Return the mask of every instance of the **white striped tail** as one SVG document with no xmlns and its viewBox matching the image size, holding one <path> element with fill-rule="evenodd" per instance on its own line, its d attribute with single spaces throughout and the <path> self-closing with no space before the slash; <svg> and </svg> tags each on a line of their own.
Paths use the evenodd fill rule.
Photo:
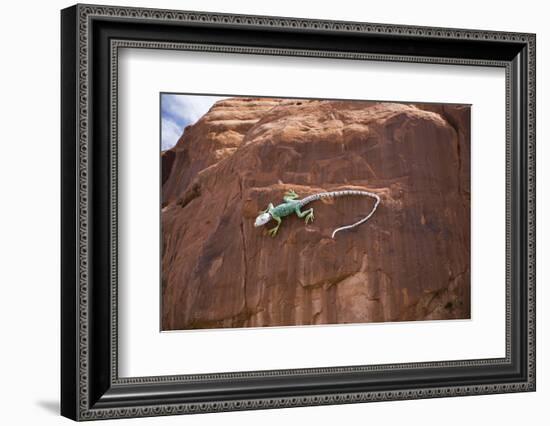
<svg viewBox="0 0 550 426">
<path fill-rule="evenodd" d="M 357 222 L 353 224 L 340 227 L 334 230 L 332 234 L 332 238 L 334 238 L 337 232 L 348 229 L 354 228 L 360 225 L 370 219 L 375 212 L 380 202 L 380 197 L 376 194 L 368 191 L 356 190 L 336 190 L 338 191 L 323 192 L 311 195 L 304 198 L 300 201 L 300 207 L 304 206 L 312 202 L 325 198 L 336 198 L 346 196 L 365 196 L 373 198 L 376 200 L 375 204 L 370 213 L 366 216 Z"/>
</svg>

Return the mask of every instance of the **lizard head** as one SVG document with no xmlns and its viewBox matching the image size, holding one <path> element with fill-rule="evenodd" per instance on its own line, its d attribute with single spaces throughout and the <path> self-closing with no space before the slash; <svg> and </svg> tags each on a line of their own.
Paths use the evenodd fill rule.
<svg viewBox="0 0 550 426">
<path fill-rule="evenodd" d="M 259 227 L 264 225 L 270 221 L 272 219 L 271 214 L 266 212 L 259 215 L 257 217 L 254 224 L 255 227 Z"/>
</svg>

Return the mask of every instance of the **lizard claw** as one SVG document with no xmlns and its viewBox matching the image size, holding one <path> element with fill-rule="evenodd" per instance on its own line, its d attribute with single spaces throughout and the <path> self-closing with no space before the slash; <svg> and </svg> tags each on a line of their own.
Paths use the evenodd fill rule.
<svg viewBox="0 0 550 426">
<path fill-rule="evenodd" d="M 273 227 L 275 228 L 272 228 L 268 230 L 268 234 L 272 237 L 275 237 L 278 231 L 278 227 Z"/>
<path fill-rule="evenodd" d="M 313 212 L 312 212 L 308 214 L 305 219 L 305 223 L 308 224 L 308 222 L 313 222 L 314 218 L 314 216 Z"/>
</svg>

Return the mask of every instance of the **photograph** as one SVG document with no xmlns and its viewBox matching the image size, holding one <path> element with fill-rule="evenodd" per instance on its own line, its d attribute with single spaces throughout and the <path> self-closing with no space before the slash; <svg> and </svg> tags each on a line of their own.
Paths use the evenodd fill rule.
<svg viewBox="0 0 550 426">
<path fill-rule="evenodd" d="M 437 320 L 467 320 L 471 318 L 470 259 L 470 123 L 471 105 L 426 102 L 301 98 L 163 92 L 159 94 L 161 186 L 160 215 L 161 331 L 329 325 Z"/>
<path fill-rule="evenodd" d="M 549 25 L 536 7 L 461 7 L 449 11 L 402 1 L 365 6 L 312 2 L 228 4 L 215 0 L 203 0 L 180 11 L 165 2 L 128 5 L 64 4 L 52 11 L 42 4 L 27 38 L 41 33 L 34 55 L 21 55 L 21 39 L 13 43 L 16 54 L 7 72 L 36 68 L 46 74 L 48 57 L 57 59 L 43 79 L 6 78 L 20 122 L 7 142 L 10 175 L 28 180 L 29 191 L 12 178 L 9 214 L 26 218 L 18 227 L 12 219 L 4 221 L 14 232 L 13 252 L 21 253 L 8 289 L 30 273 L 38 293 L 30 299 L 32 315 L 22 315 L 21 297 L 9 297 L 8 323 L 28 322 L 28 333 L 19 326 L 8 327 L 31 355 L 43 341 L 56 347 L 39 365 L 46 386 L 32 382 L 37 412 L 49 410 L 76 421 L 155 417 L 178 423 L 177 415 L 209 414 L 198 421 L 220 423 L 280 424 L 282 414 L 293 424 L 311 423 L 311 412 L 290 407 L 311 407 L 316 426 L 365 415 L 374 423 L 426 423 L 426 403 L 433 420 L 474 425 L 482 413 L 491 413 L 498 425 L 521 424 L 544 413 L 548 376 L 539 335 L 548 335 L 548 318 L 537 319 L 537 268 L 546 263 L 537 261 L 537 203 L 540 217 L 548 216 L 547 202 L 536 199 L 547 186 L 537 178 L 536 165 L 550 145 L 537 146 L 537 77 L 546 75 L 545 58 L 536 48 L 550 43 Z M 58 229 L 59 251 L 26 243 L 20 238 Z M 29 116 L 28 99 L 58 100 L 60 106 Z M 35 120 L 40 133 L 32 149 L 22 151 L 21 135 Z M 27 423 L 43 425 L 22 402 L 11 411 Z M 60 292 L 43 285 L 49 269 L 59 274 Z M 23 390 L 28 381 L 16 375 L 6 388 Z M 46 143 L 56 131 L 60 134 L 60 150 Z M 20 208 L 35 197 L 40 210 Z M 58 314 L 46 323 L 53 306 Z"/>
</svg>

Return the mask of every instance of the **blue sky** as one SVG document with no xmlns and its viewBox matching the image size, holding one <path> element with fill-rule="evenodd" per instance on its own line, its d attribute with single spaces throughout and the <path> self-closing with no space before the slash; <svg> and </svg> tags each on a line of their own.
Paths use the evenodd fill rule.
<svg viewBox="0 0 550 426">
<path fill-rule="evenodd" d="M 214 103 L 227 97 L 200 95 L 161 94 L 161 147 L 162 151 L 169 149 L 175 145 L 182 134 L 185 127 L 194 123 L 203 115 L 207 112 Z"/>
</svg>

